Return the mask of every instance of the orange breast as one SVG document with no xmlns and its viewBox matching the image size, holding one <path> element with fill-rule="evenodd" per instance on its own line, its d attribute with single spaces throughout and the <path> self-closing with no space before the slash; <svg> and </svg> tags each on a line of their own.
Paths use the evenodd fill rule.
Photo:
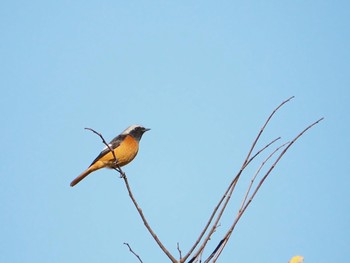
<svg viewBox="0 0 350 263">
<path fill-rule="evenodd" d="M 133 160 L 137 154 L 138 150 L 138 143 L 132 136 L 128 135 L 127 135 L 123 141 L 114 151 L 114 153 L 118 161 L 118 165 L 121 167 L 127 164 Z M 114 160 L 113 154 L 110 151 L 109 153 L 102 157 L 100 160 L 108 166 L 110 166 L 113 164 Z"/>
</svg>

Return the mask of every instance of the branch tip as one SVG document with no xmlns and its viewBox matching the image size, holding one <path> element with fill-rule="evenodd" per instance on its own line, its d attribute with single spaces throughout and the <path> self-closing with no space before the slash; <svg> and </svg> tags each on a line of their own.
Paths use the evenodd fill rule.
<svg viewBox="0 0 350 263">
<path fill-rule="evenodd" d="M 135 253 L 132 249 L 130 245 L 126 242 L 122 243 L 128 247 L 130 252 L 134 255 L 136 255 L 134 256 L 138 258 L 137 259 L 141 262 L 139 263 L 143 263 L 143 262 L 140 257 L 140 256 Z"/>
</svg>

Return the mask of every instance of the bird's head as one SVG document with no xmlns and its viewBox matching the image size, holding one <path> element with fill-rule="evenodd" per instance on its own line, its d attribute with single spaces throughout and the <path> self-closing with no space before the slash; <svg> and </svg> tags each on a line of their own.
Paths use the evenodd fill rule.
<svg viewBox="0 0 350 263">
<path fill-rule="evenodd" d="M 140 140 L 142 136 L 145 132 L 151 130 L 148 128 L 146 128 L 142 126 L 138 125 L 132 125 L 130 126 L 121 133 L 124 135 L 130 135 L 136 139 L 136 140 L 140 141 Z"/>
</svg>

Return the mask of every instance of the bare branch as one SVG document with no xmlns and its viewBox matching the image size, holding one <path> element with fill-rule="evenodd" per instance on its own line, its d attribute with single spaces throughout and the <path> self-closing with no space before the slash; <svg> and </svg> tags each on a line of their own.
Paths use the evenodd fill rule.
<svg viewBox="0 0 350 263">
<path fill-rule="evenodd" d="M 252 156 L 252 154 L 262 134 L 270 121 L 277 111 L 285 104 L 295 97 L 293 96 L 282 102 L 278 107 L 276 107 L 268 117 L 255 138 L 240 169 L 227 188 L 210 216 L 208 221 L 195 242 L 186 255 L 182 258 L 182 252 L 180 249 L 179 243 L 177 243 L 177 249 L 181 258 L 178 262 L 166 248 L 159 239 L 153 230 L 150 226 L 132 193 L 127 177 L 117 163 L 117 159 L 113 150 L 110 145 L 106 142 L 101 134 L 90 128 L 84 128 L 91 131 L 98 135 L 106 146 L 112 153 L 115 161 L 115 170 L 119 172 L 125 183 L 128 193 L 145 226 L 153 238 L 161 249 L 173 263 L 183 263 L 191 256 L 195 249 L 199 246 L 198 250 L 194 254 L 189 262 L 189 263 L 202 262 L 203 253 L 211 237 L 216 230 L 229 202 L 242 173 L 254 159 L 279 139 L 280 137 L 277 138 L 272 141 L 259 150 Z M 252 201 L 262 185 L 273 169 L 288 150 L 305 132 L 318 123 L 323 120 L 323 117 L 307 127 L 301 132 L 291 141 L 284 144 L 276 148 L 261 164 L 253 176 L 246 192 L 243 198 L 241 205 L 233 222 L 229 229 L 209 257 L 204 262 L 216 262 L 227 243 L 236 225 Z M 250 195 L 254 182 L 269 159 L 273 157 L 283 146 L 284 148 L 259 182 L 251 195 Z M 142 261 L 138 255 L 134 253 L 128 243 L 123 243 L 129 247 L 129 249 L 139 260 L 142 263 Z M 202 240 L 201 246 L 199 245 Z"/>
<path fill-rule="evenodd" d="M 203 236 L 207 230 L 215 215 L 217 211 L 220 207 L 223 201 L 226 199 L 214 223 L 199 249 L 188 263 L 191 263 L 195 261 L 198 256 L 202 254 L 205 247 L 210 239 L 212 234 L 214 233 L 216 229 L 220 219 L 223 213 L 230 198 L 235 185 L 237 182 L 238 177 L 237 177 L 232 181 L 230 185 L 227 189 L 225 193 L 220 200 L 218 204 L 215 208 L 205 228 L 198 239 L 195 244 L 197 246 Z M 188 255 L 188 256 L 194 251 L 191 249 Z M 185 260 L 187 259 L 186 255 L 183 259 Z M 195 248 L 194 246 L 193 249 Z"/>
<path fill-rule="evenodd" d="M 243 169 L 248 163 L 248 161 L 252 152 L 256 145 L 258 141 L 261 136 L 261 135 L 269 122 L 273 116 L 281 107 L 295 97 L 293 96 L 284 101 L 277 107 L 275 108 L 267 119 L 265 123 L 260 130 L 260 131 L 257 136 L 252 145 L 244 162 L 242 166 Z"/>
<path fill-rule="evenodd" d="M 124 242 L 123 244 L 127 246 L 128 247 L 130 252 L 135 255 L 140 262 L 143 263 L 143 262 L 139 256 L 140 255 L 138 255 L 133 251 L 128 243 Z"/>
<path fill-rule="evenodd" d="M 179 242 L 177 242 L 177 249 L 179 253 L 180 260 L 181 262 L 182 256 L 182 252 L 179 245 Z"/>
<path fill-rule="evenodd" d="M 245 205 L 242 210 L 239 211 L 236 218 L 233 223 L 229 230 L 216 248 L 213 253 L 216 254 L 213 260 L 213 262 L 217 262 L 216 261 L 220 255 L 223 249 L 227 243 L 236 225 L 247 208 L 252 201 L 267 177 L 279 162 L 284 155 L 293 144 L 308 130 L 317 124 L 325 118 L 320 118 L 320 119 L 316 121 L 308 126 L 301 132 L 290 142 L 287 145 L 280 154 L 260 181 L 258 185 L 246 204 Z"/>
<path fill-rule="evenodd" d="M 206 232 L 212 221 L 217 211 L 227 196 L 228 193 L 233 186 L 234 185 L 235 185 L 239 175 L 239 173 L 230 184 L 229 186 L 222 197 L 219 201 L 217 205 L 215 207 L 207 223 L 196 241 L 193 246 L 189 251 L 184 258 L 185 261 L 190 255 L 196 247 Z M 282 137 L 279 137 L 275 139 L 268 144 L 257 152 L 254 156 L 249 159 L 248 164 L 258 155 L 267 148 L 275 142 L 281 138 Z"/>
<path fill-rule="evenodd" d="M 91 128 L 86 128 L 84 129 L 89 130 L 98 135 L 101 139 L 103 143 L 112 153 L 115 160 L 116 160 L 116 157 L 113 150 L 110 146 L 105 140 L 101 133 L 98 132 Z"/>
<path fill-rule="evenodd" d="M 206 245 L 214 231 L 228 203 L 243 170 L 249 165 L 254 158 L 276 141 L 281 138 L 279 137 L 268 144 L 263 148 L 256 153 L 253 157 L 250 157 L 258 141 L 266 127 L 269 122 L 275 113 L 285 104 L 295 97 L 293 96 L 282 102 L 279 106 L 275 108 L 269 116 L 260 130 L 253 143 L 244 161 L 240 170 L 232 181 L 217 205 L 209 219 L 207 224 L 201 233 L 197 240 L 193 246 L 183 259 L 182 263 L 190 256 L 201 240 L 208 229 L 215 215 L 222 204 L 225 199 L 225 201 L 217 217 L 217 218 L 207 236 L 198 250 L 189 262 L 190 263 L 194 261 L 199 255 Z"/>
<path fill-rule="evenodd" d="M 177 261 L 165 247 L 154 232 L 150 226 L 143 213 L 141 208 L 139 206 L 133 195 L 129 185 L 128 180 L 126 176 L 125 176 L 121 178 L 123 178 L 130 197 L 142 220 L 145 226 L 154 239 L 158 245 L 162 250 L 168 257 L 173 263 L 176 263 Z"/>
<path fill-rule="evenodd" d="M 261 170 L 269 159 L 278 151 L 290 142 L 287 142 L 283 144 L 275 149 L 261 164 L 252 178 L 249 186 L 246 193 L 244 198 L 243 199 L 240 210 L 238 211 L 241 211 L 242 210 L 244 206 L 250 191 L 253 184 L 257 176 L 260 172 Z"/>
<path fill-rule="evenodd" d="M 247 164 L 248 164 L 254 160 L 256 156 L 257 157 L 260 154 L 266 149 L 278 140 L 282 139 L 280 138 L 282 137 L 279 137 L 273 140 L 269 143 L 266 145 L 261 149 L 253 156 L 248 160 Z"/>
<path fill-rule="evenodd" d="M 262 163 L 252 178 L 250 184 L 244 197 L 242 203 L 241 208 L 240 208 L 238 213 L 241 213 L 244 205 L 248 196 L 255 179 L 260 172 L 262 168 L 265 164 L 280 148 L 284 147 L 284 146 L 289 143 L 284 143 L 284 144 L 276 148 Z M 223 238 L 211 254 L 205 261 L 205 263 L 210 262 L 210 261 L 214 256 L 223 244 L 225 240 Z M 271 145 L 275 140 L 270 143 L 267 146 Z M 265 147 L 262 149 L 266 149 L 266 145 Z M 260 153 L 261 151 L 257 152 Z M 256 156 L 255 154 L 254 158 Z"/>
<path fill-rule="evenodd" d="M 206 225 L 200 234 L 198 238 L 192 247 L 186 255 L 184 256 L 182 261 L 180 262 L 183 262 L 190 256 L 201 240 L 206 232 L 212 221 L 215 215 L 220 207 L 222 203 L 225 199 L 227 194 L 232 186 L 233 182 L 234 184 L 235 182 L 234 180 L 227 189 L 222 197 L 219 201 L 219 202 L 214 209 Z M 204 246 L 203 248 L 198 250 L 197 255 L 198 256 L 201 250 L 203 250 Z M 192 261 L 196 256 L 192 258 L 192 260 L 188 262 L 194 262 Z M 214 233 L 214 230 L 213 231 Z"/>
</svg>

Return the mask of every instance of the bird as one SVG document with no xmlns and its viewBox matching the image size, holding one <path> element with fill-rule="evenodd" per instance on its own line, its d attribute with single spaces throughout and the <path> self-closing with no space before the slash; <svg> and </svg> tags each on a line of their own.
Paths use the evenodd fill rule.
<svg viewBox="0 0 350 263">
<path fill-rule="evenodd" d="M 112 139 L 108 145 L 110 147 L 105 147 L 86 170 L 83 172 L 70 183 L 70 186 L 73 187 L 86 177 L 86 176 L 95 171 L 102 168 L 107 168 L 114 169 L 119 168 L 129 163 L 134 159 L 138 152 L 139 147 L 139 143 L 141 139 L 143 134 L 151 129 L 138 125 L 132 125 L 127 128 L 119 135 Z M 113 154 L 110 149 L 113 149 L 114 155 Z M 116 159 L 117 162 L 115 162 L 115 157 Z"/>
</svg>

